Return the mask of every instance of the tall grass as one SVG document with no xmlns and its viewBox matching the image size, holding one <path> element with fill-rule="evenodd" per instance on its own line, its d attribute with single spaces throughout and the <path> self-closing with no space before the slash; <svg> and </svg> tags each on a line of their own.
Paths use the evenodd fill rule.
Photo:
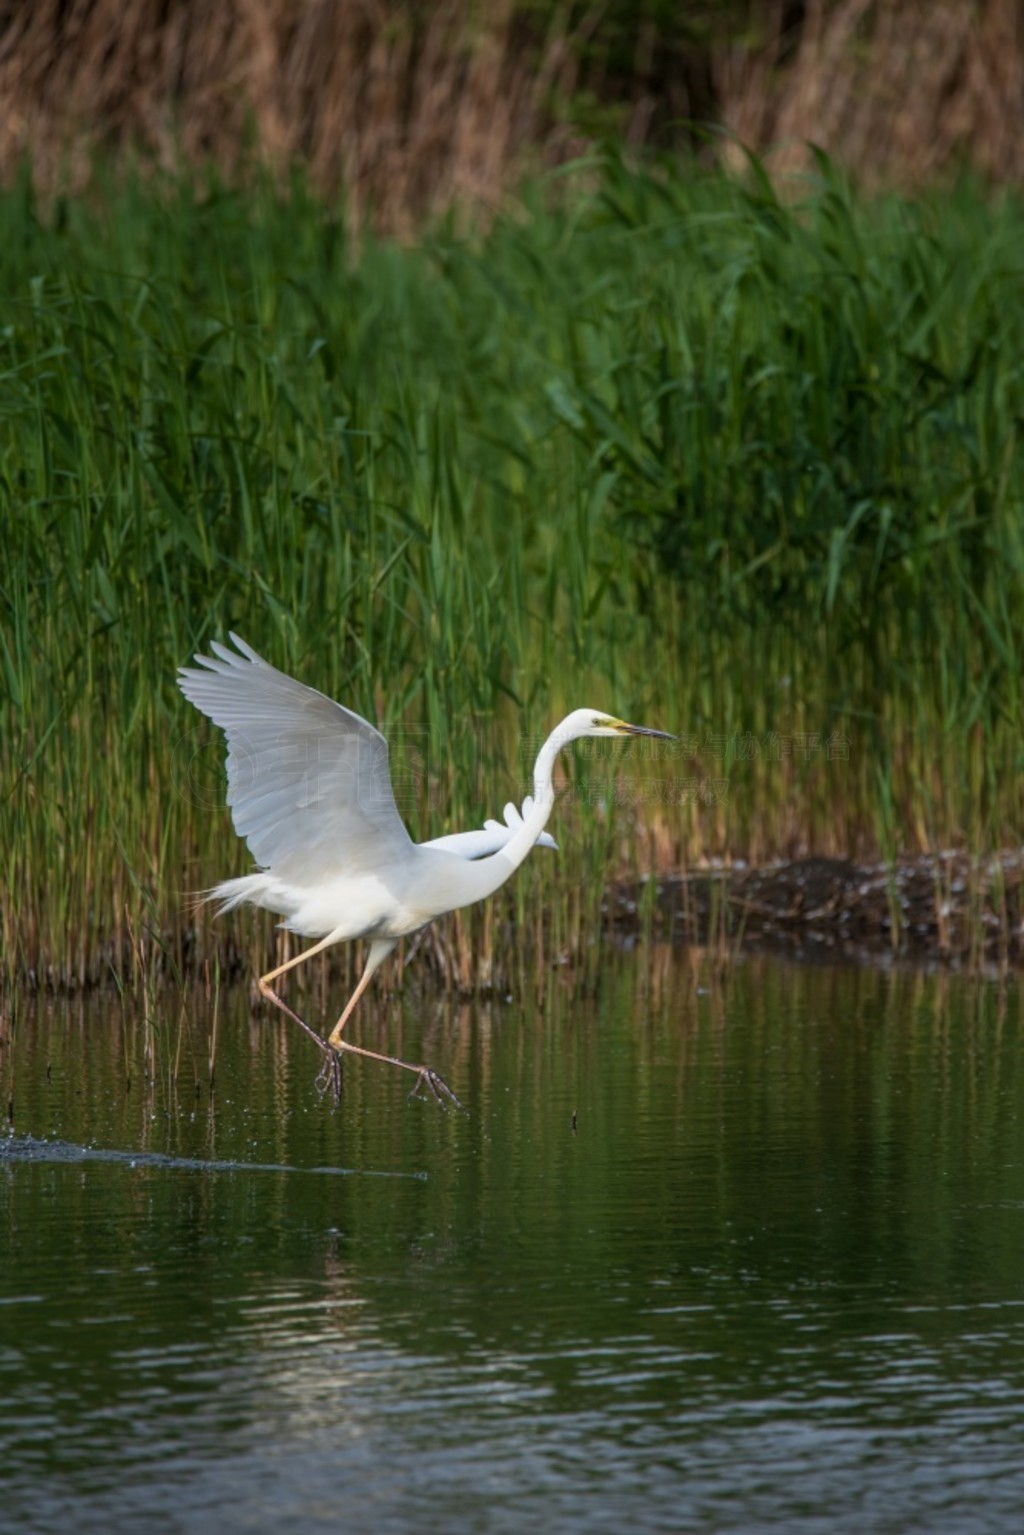
<svg viewBox="0 0 1024 1535">
<path fill-rule="evenodd" d="M 782 206 L 754 167 L 743 182 L 630 172 L 614 162 L 473 240 L 441 227 L 415 249 L 349 240 L 344 217 L 294 186 L 287 197 L 209 185 L 122 186 L 40 217 L 29 178 L 0 198 L 0 412 L 4 717 L 0 806 L 4 972 L 81 984 L 127 966 L 145 943 L 182 968 L 210 953 L 183 910 L 183 893 L 248 865 L 220 805 L 220 745 L 174 689 L 175 666 L 232 626 L 275 661 L 380 722 L 391 737 L 400 800 L 417 837 L 478 822 L 527 790 L 535 745 L 563 711 L 585 702 L 682 732 L 678 750 L 648 762 L 581 750 L 568 765 L 559 859 L 537 855 L 498 907 L 461 917 L 450 938 L 461 978 L 488 964 L 507 920 L 529 933 L 542 913 L 553 954 L 585 952 L 609 869 L 671 867 L 703 857 L 963 845 L 978 853 L 1020 838 L 1022 475 L 1017 439 L 1024 403 L 1024 218 L 1017 202 L 988 203 L 969 189 L 916 204 L 855 202 L 826 165 L 800 205 Z"/>
</svg>

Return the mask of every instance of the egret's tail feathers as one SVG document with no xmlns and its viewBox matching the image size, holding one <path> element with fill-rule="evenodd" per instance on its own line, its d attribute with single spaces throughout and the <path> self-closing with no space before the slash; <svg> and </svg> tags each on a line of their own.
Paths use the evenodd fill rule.
<svg viewBox="0 0 1024 1535">
<path fill-rule="evenodd" d="M 250 903 L 276 912 L 280 908 L 272 902 L 276 892 L 275 882 L 264 871 L 249 875 L 229 879 L 200 894 L 197 905 L 212 901 L 219 902 L 215 915 L 219 916 L 245 903 Z"/>
<path fill-rule="evenodd" d="M 213 895 L 213 891 L 208 890 L 186 892 L 184 898 L 185 909 L 189 917 L 193 919 L 197 917 L 202 907 L 207 904 Z"/>
</svg>

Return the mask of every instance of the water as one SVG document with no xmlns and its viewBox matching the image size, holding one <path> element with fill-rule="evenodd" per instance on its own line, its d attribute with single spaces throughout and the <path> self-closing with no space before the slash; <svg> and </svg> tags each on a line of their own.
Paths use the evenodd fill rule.
<svg viewBox="0 0 1024 1535">
<path fill-rule="evenodd" d="M 80 1531 L 561 1531 L 1005 1532 L 1024 1512 L 1024 1079 L 1019 991 L 943 978 L 790 967 L 749 959 L 721 978 L 695 958 L 656 951 L 608 964 L 599 1001 L 569 1004 L 555 980 L 547 1004 L 463 1008 L 409 998 L 363 1017 L 360 1042 L 426 1056 L 464 1097 L 466 1115 L 408 1100 L 400 1073 L 350 1064 L 339 1110 L 316 1098 L 316 1057 L 297 1031 L 233 998 L 221 999 L 215 1093 L 205 1087 L 207 1003 L 195 998 L 189 1034 L 171 997 L 153 1035 L 157 1080 L 142 1079 L 144 1029 L 112 999 L 21 1012 L 0 1053 L 2 1103 L 14 1102 L 13 1137 L 0 1141 L 0 1527 L 36 1535 Z M 181 1047 L 177 1090 L 165 1066 Z"/>
</svg>

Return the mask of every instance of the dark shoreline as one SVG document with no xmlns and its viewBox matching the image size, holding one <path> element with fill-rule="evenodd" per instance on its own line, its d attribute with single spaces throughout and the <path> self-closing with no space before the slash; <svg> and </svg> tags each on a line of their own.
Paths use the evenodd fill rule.
<svg viewBox="0 0 1024 1535">
<path fill-rule="evenodd" d="M 798 961 L 936 967 L 991 973 L 1024 965 L 1024 848 L 978 858 L 955 851 L 904 857 L 893 865 L 814 856 L 753 868 L 733 864 L 610 884 L 602 902 L 604 932 L 613 944 L 631 945 L 643 936 L 710 950 L 724 962 L 741 953 L 774 953 Z M 103 945 L 84 976 L 71 978 L 53 971 L 0 971 L 0 1001 L 17 993 L 73 994 L 109 987 L 122 991 L 171 981 L 208 984 L 215 967 L 219 984 L 231 985 L 252 976 L 253 954 L 228 928 L 213 946 L 199 928 L 150 934 L 147 960 L 141 970 L 130 946 Z M 426 929 L 417 967 L 433 968 L 445 984 L 451 984 L 451 962 L 442 926 Z M 495 977 L 492 983 L 453 987 L 463 995 L 505 991 L 507 982 Z M 335 953 L 355 953 L 347 944 Z"/>
<path fill-rule="evenodd" d="M 758 868 L 735 866 L 705 869 L 657 879 L 656 923 L 665 938 L 734 952 L 753 949 L 782 951 L 794 957 L 857 961 L 891 959 L 916 964 L 948 963 L 957 967 L 1024 964 L 1023 900 L 1024 850 L 1012 849 L 978 859 L 957 851 L 907 856 L 890 865 L 816 856 Z M 608 904 L 608 916 L 618 929 L 636 922 L 644 891 L 618 886 Z"/>
</svg>

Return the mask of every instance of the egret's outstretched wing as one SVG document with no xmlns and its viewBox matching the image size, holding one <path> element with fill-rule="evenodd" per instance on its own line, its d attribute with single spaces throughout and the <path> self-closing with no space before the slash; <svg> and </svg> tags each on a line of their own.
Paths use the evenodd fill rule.
<svg viewBox="0 0 1024 1535">
<path fill-rule="evenodd" d="M 216 659 L 196 655 L 200 669 L 180 668 L 179 685 L 186 698 L 224 730 L 227 738 L 228 801 L 237 833 L 245 839 L 258 865 L 299 886 L 316 884 L 335 875 L 378 870 L 407 858 L 413 844 L 397 810 L 390 777 L 387 741 L 363 718 L 271 666 L 234 633 L 230 634 L 237 651 L 213 642 Z"/>
<path fill-rule="evenodd" d="M 522 814 L 511 801 L 504 808 L 505 824 L 489 818 L 482 829 L 443 835 L 421 845 L 452 852 L 470 861 L 490 855 L 504 847 L 518 829 L 532 808 L 532 800 L 529 796 L 524 802 Z M 534 845 L 557 849 L 557 844 L 550 834 L 543 830 Z"/>
</svg>

